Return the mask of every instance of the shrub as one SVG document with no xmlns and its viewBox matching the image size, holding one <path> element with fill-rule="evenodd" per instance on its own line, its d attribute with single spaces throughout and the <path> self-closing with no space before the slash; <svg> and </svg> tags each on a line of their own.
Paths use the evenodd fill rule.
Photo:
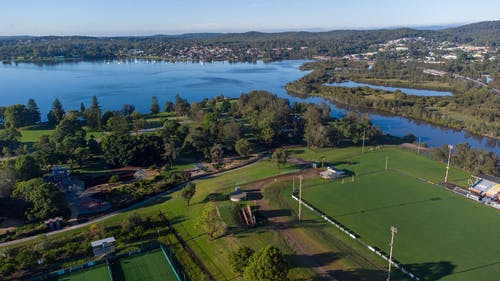
<svg viewBox="0 0 500 281">
<path fill-rule="evenodd" d="M 242 246 L 244 247 L 240 247 L 237 251 L 232 252 L 230 255 L 230 263 L 234 271 L 238 273 L 243 273 L 245 269 L 249 264 L 250 258 L 254 253 L 254 250 L 246 246 Z"/>
<path fill-rule="evenodd" d="M 118 175 L 115 174 L 111 176 L 108 181 L 110 183 L 115 183 L 119 182 L 120 179 Z"/>
</svg>

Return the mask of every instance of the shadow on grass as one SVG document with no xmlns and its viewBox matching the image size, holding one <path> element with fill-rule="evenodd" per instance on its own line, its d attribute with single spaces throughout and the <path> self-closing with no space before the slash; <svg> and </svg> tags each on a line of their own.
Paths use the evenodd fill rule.
<svg viewBox="0 0 500 281">
<path fill-rule="evenodd" d="M 286 216 L 284 217 L 289 216 L 293 213 L 290 210 L 286 209 L 278 209 L 274 210 L 260 210 L 257 212 L 261 213 L 259 214 L 267 218 L 281 217 Z"/>
<path fill-rule="evenodd" d="M 319 276 L 313 280 L 317 281 L 322 280 L 332 280 L 333 277 L 338 280 L 349 281 L 365 281 L 382 280 L 386 280 L 387 272 L 383 270 L 369 269 L 357 269 L 355 270 L 346 271 L 344 270 L 336 270 L 328 271 L 329 278 L 326 276 Z M 401 279 L 397 279 L 393 278 L 393 280 L 401 280 Z"/>
<path fill-rule="evenodd" d="M 159 204 L 161 204 L 171 199 L 172 199 L 172 197 L 167 195 L 165 195 L 146 203 L 140 207 L 147 207 Z"/>
<path fill-rule="evenodd" d="M 312 267 L 319 267 L 327 265 L 333 262 L 346 256 L 346 254 L 342 253 L 324 252 L 326 253 L 322 253 L 310 255 L 301 255 L 293 254 L 285 255 L 286 259 L 290 261 L 290 265 L 292 268 L 297 267 L 305 267 L 303 266 Z"/>
<path fill-rule="evenodd" d="M 116 260 L 111 263 L 111 271 L 113 278 L 114 281 L 125 281 L 125 274 L 122 267 L 120 262 L 118 261 L 120 260 Z"/>
<path fill-rule="evenodd" d="M 289 150 L 287 151 L 289 155 L 301 154 L 305 153 L 305 149 L 295 149 L 293 150 Z"/>
<path fill-rule="evenodd" d="M 210 202 L 217 202 L 229 200 L 227 195 L 215 192 L 212 193 L 208 194 L 203 200 L 197 203 L 198 204 L 202 204 Z"/>
<path fill-rule="evenodd" d="M 495 266 L 500 265 L 500 261 L 495 261 L 497 262 L 494 262 L 478 266 L 469 268 L 459 271 L 456 272 L 450 275 L 457 275 L 463 273 L 486 268 L 493 266 Z"/>
<path fill-rule="evenodd" d="M 435 201 L 443 200 L 442 198 L 438 197 L 434 197 L 427 199 L 423 200 L 411 201 L 394 204 L 379 207 L 361 210 L 356 211 L 342 214 L 333 214 L 334 217 L 342 217 L 361 214 L 376 211 L 394 208 L 404 207 L 404 206 L 421 204 L 430 202 Z"/>
<path fill-rule="evenodd" d="M 451 275 L 455 267 L 456 266 L 447 261 L 434 262 L 415 264 L 410 264 L 404 265 L 404 268 L 415 275 L 421 280 L 438 280 L 446 276 Z M 339 280 L 354 281 L 386 280 L 387 276 L 387 270 L 367 269 L 356 269 L 354 270 L 337 270 L 329 271 L 329 275 Z M 391 273 L 391 280 L 412 280 L 409 276 L 405 275 L 398 269 L 394 269 Z M 322 276 L 319 276 L 316 280 L 329 280 Z"/>
<path fill-rule="evenodd" d="M 422 280 L 437 280 L 441 278 L 452 274 L 456 266 L 450 262 L 446 261 L 442 261 L 438 262 L 433 262 L 414 264 L 410 264 L 404 265 L 405 268 L 414 274 Z"/>
</svg>

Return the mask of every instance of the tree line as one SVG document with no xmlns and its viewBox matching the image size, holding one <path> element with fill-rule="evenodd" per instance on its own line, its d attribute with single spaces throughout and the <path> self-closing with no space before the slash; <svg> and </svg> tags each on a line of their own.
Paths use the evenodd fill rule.
<svg viewBox="0 0 500 281">
<path fill-rule="evenodd" d="M 85 60 L 92 60 L 113 59 L 135 57 L 176 58 L 179 52 L 192 48 L 204 47 L 226 49 L 232 50 L 223 55 L 202 53 L 194 55 L 193 59 L 208 60 L 253 61 L 264 58 L 275 60 L 286 59 L 309 58 L 315 55 L 334 56 L 341 56 L 368 51 L 371 45 L 378 44 L 395 39 L 409 37 L 425 37 L 431 40 L 494 46 L 500 46 L 499 21 L 474 24 L 442 30 L 418 30 L 406 28 L 387 30 L 337 30 L 325 32 L 296 32 L 266 33 L 254 32 L 223 34 L 207 34 L 167 36 L 163 35 L 148 37 L 109 37 L 105 38 L 79 36 L 7 37 L 0 39 L 0 61 L 36 61 L 55 62 L 62 59 Z M 141 50 L 140 55 L 130 50 Z"/>
</svg>

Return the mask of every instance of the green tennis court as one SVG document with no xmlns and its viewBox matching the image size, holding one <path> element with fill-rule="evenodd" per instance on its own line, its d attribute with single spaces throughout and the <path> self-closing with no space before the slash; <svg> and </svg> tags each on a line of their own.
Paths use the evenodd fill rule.
<svg viewBox="0 0 500 281">
<path fill-rule="evenodd" d="M 169 264 L 161 249 L 157 249 L 146 253 L 124 258 L 114 262 L 111 267 L 114 281 L 163 281 L 168 280 L 177 281 L 176 275 Z"/>
<path fill-rule="evenodd" d="M 103 281 L 111 281 L 108 270 L 106 264 L 102 264 L 97 266 L 87 269 L 82 270 L 62 276 L 55 277 L 49 280 L 58 281 L 98 281 L 96 280 Z"/>
</svg>

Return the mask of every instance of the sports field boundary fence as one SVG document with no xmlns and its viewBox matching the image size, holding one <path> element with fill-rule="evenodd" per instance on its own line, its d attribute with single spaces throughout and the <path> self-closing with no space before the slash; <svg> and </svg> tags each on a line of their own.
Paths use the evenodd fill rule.
<svg viewBox="0 0 500 281">
<path fill-rule="evenodd" d="M 321 211 L 321 210 L 315 207 L 311 204 L 302 199 L 301 204 L 319 216 L 326 221 L 331 224 L 344 233 L 349 237 L 357 241 L 364 246 L 374 253 L 378 256 L 387 261 L 389 261 L 389 258 L 386 253 L 385 253 L 378 248 L 370 245 L 362 240 L 358 234 L 351 230 L 347 227 L 343 225 L 334 218 Z M 400 271 L 414 280 L 420 281 L 420 278 L 411 272 L 407 270 L 400 264 L 393 261 L 390 263 L 395 267 L 399 269 Z M 291 196 L 294 200 L 301 202 L 297 193 L 291 194 Z"/>
<path fill-rule="evenodd" d="M 91 269 L 102 264 L 105 264 L 111 281 L 115 281 L 114 280 L 111 268 L 110 261 L 118 261 L 121 259 L 133 256 L 151 252 L 157 249 L 161 250 L 166 260 L 168 265 L 174 273 L 175 276 L 178 281 L 186 281 L 186 277 L 180 279 L 179 268 L 173 260 L 172 255 L 161 243 L 157 242 L 153 242 L 141 245 L 140 244 L 140 248 L 135 250 L 101 259 L 84 263 L 55 271 L 48 273 L 41 273 L 23 280 L 29 281 L 33 281 L 52 280 L 52 278 L 60 277 L 65 275 L 82 271 L 87 269 Z"/>
</svg>

